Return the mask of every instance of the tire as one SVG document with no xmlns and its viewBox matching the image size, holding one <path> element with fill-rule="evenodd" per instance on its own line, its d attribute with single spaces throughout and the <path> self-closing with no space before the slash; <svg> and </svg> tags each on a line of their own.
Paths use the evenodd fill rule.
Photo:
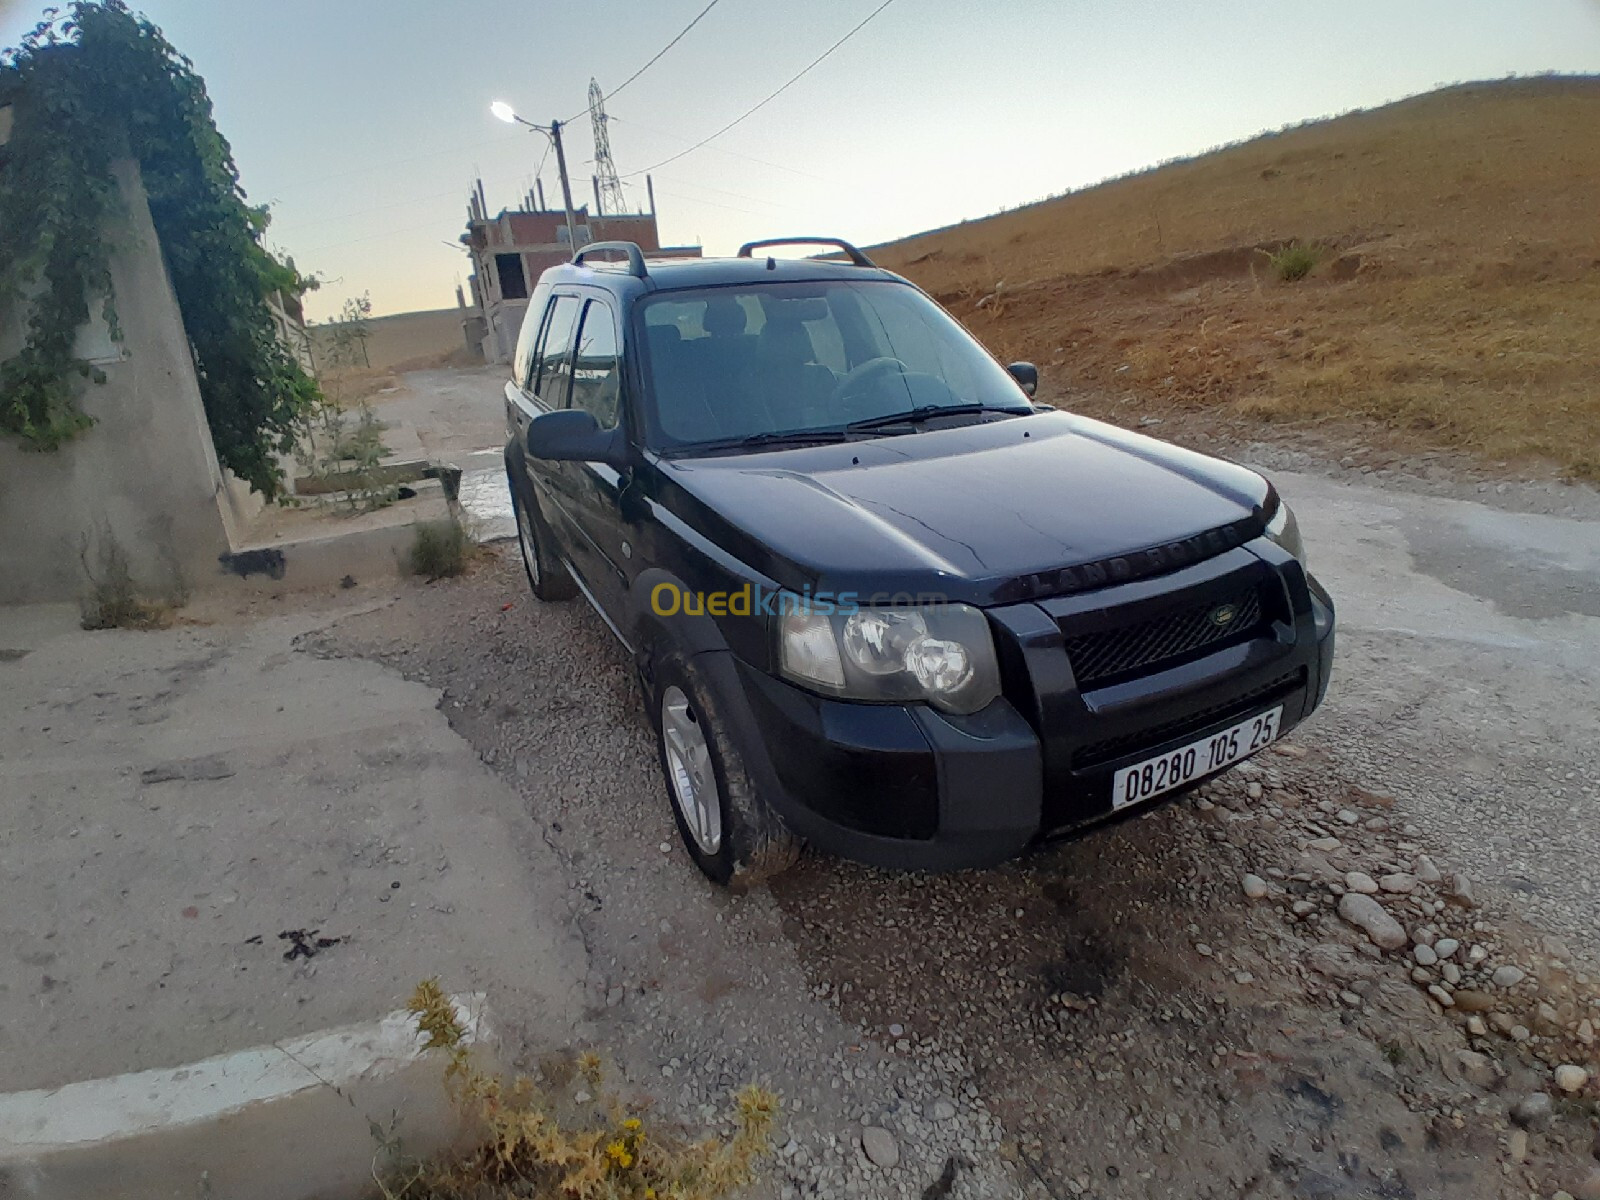
<svg viewBox="0 0 1600 1200">
<path fill-rule="evenodd" d="M 804 846 L 758 793 L 716 694 L 694 661 L 674 652 L 655 662 L 651 710 L 667 797 L 683 843 L 700 870 L 715 883 L 739 891 L 748 890 L 793 866 Z M 716 794 L 700 805 L 688 800 L 686 792 L 703 794 L 708 785 Z M 704 755 L 695 766 L 695 732 L 703 739 Z"/>
<path fill-rule="evenodd" d="M 526 575 L 533 595 L 541 601 L 554 602 L 569 600 L 577 594 L 577 590 L 565 566 L 548 550 L 550 535 L 536 510 L 524 502 L 515 483 L 508 474 L 508 486 L 518 529 L 518 540 Z"/>
</svg>

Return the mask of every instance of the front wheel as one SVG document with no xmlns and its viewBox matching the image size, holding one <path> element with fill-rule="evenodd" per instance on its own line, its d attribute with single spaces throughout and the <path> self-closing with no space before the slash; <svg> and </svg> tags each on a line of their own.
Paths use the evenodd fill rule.
<svg viewBox="0 0 1600 1200">
<path fill-rule="evenodd" d="M 700 869 L 717 884 L 744 891 L 782 872 L 797 861 L 803 845 L 757 793 L 738 746 L 703 674 L 693 661 L 674 653 L 656 665 L 653 708 L 659 755 L 673 814 L 685 847 Z"/>
</svg>

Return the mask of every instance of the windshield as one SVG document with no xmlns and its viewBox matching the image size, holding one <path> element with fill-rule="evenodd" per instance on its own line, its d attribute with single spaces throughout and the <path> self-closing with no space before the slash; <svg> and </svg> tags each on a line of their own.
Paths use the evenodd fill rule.
<svg viewBox="0 0 1600 1200">
<path fill-rule="evenodd" d="M 663 449 L 793 432 L 828 431 L 930 408 L 981 406 L 1024 414 L 1033 410 L 1019 386 L 961 326 L 916 288 L 890 281 L 778 283 L 664 293 L 643 303 L 647 419 L 652 441 Z"/>
</svg>

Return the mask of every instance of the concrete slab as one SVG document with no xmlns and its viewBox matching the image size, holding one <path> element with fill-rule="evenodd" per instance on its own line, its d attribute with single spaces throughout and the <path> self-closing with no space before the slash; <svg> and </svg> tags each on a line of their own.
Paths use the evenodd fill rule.
<svg viewBox="0 0 1600 1200">
<path fill-rule="evenodd" d="M 422 1156 L 454 1143 L 462 1125 L 443 1088 L 443 1057 L 424 1055 L 415 1017 L 399 1009 L 380 1020 L 222 1055 L 176 1068 L 160 1069 L 0 1096 L 0 1195 L 25 1195 L 40 1200 L 156 1199 L 180 1195 L 219 1195 L 235 1200 L 288 1200 L 369 1192 L 374 1159 L 383 1151 L 371 1132 L 372 1124 L 404 1142 L 407 1154 Z M 490 1022 L 481 996 L 452 997 L 469 1041 L 483 1062 L 490 1063 Z"/>
<path fill-rule="evenodd" d="M 516 520 L 511 505 L 504 465 L 497 453 L 493 464 L 463 471 L 458 500 L 478 541 L 486 542 L 513 539 L 517 536 Z"/>
<path fill-rule="evenodd" d="M 302 616 L 146 633 L 64 631 L 0 667 L 0 1078 L 5 1090 L 51 1089 L 79 1080 L 165 1067 L 364 1020 L 400 1006 L 418 981 L 437 974 L 451 990 L 486 993 L 512 1046 L 565 1044 L 580 1013 L 584 959 L 559 866 L 510 789 L 480 763 L 438 710 L 439 693 L 369 662 L 327 659 L 298 648 L 297 639 L 331 618 Z M 13 614 L 0 611 L 0 645 L 12 641 Z"/>
<path fill-rule="evenodd" d="M 244 540 L 218 565 L 230 586 L 244 585 L 257 590 L 276 591 L 338 587 L 347 578 L 363 583 L 405 575 L 406 561 L 415 537 L 416 523 L 451 519 L 454 510 L 439 480 L 422 480 L 408 485 L 416 495 L 375 511 L 352 513 L 331 500 L 316 508 L 267 509 L 252 526 Z"/>
</svg>

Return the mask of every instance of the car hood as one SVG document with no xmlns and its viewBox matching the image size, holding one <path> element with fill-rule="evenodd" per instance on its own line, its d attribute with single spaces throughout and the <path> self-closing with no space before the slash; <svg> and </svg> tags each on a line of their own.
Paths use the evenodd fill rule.
<svg viewBox="0 0 1600 1200">
<path fill-rule="evenodd" d="M 723 457 L 661 460 L 669 506 L 689 525 L 780 587 L 850 596 L 861 603 L 936 594 L 954 601 L 987 604 L 1073 590 L 1166 571 L 1221 551 L 1258 534 L 1269 488 L 1263 477 L 1242 467 L 1081 417 L 1049 413 L 879 439 Z"/>
</svg>

